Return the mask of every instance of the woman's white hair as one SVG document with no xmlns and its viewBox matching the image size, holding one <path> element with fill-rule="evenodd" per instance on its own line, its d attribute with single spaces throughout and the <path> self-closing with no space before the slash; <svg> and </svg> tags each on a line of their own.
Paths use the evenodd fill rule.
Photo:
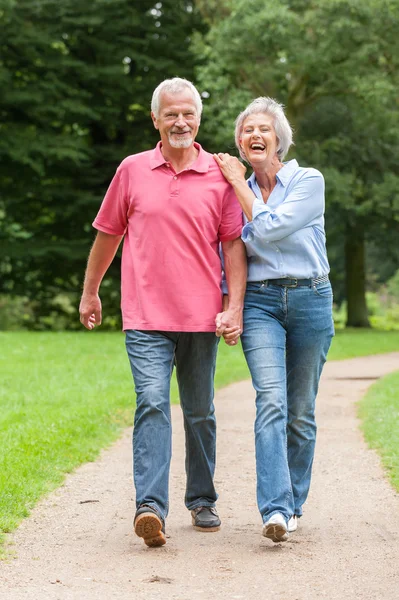
<svg viewBox="0 0 399 600">
<path fill-rule="evenodd" d="M 240 141 L 242 133 L 244 122 L 250 115 L 254 114 L 263 113 L 272 117 L 274 128 L 278 141 L 277 154 L 280 160 L 283 160 L 293 142 L 293 135 L 291 127 L 285 115 L 283 105 L 279 103 L 275 100 L 269 97 L 258 97 L 247 106 L 244 111 L 239 114 L 235 122 L 235 142 L 242 159 L 248 161 L 246 156 L 241 147 Z"/>
<path fill-rule="evenodd" d="M 192 93 L 199 119 L 202 113 L 202 99 L 197 89 L 190 81 L 183 78 L 176 77 L 174 78 L 165 80 L 159 84 L 153 93 L 151 104 L 151 110 L 157 119 L 159 117 L 160 101 L 161 96 L 163 93 L 174 94 L 178 94 L 188 88 Z"/>
</svg>

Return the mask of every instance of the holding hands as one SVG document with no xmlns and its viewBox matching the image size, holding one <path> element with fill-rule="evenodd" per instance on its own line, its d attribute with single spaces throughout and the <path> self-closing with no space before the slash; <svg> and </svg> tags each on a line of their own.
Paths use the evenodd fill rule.
<svg viewBox="0 0 399 600">
<path fill-rule="evenodd" d="M 242 332 L 242 313 L 236 311 L 226 310 L 217 315 L 215 320 L 216 326 L 216 337 L 223 337 L 227 345 L 232 346 L 237 344 Z"/>
<path fill-rule="evenodd" d="M 222 312 L 217 314 L 215 319 L 216 329 L 216 337 L 223 337 L 226 344 L 230 346 L 235 346 L 238 342 L 243 329 L 243 318 L 242 309 L 230 307 L 228 307 L 228 296 L 224 295 L 223 298 L 223 308 Z"/>
</svg>

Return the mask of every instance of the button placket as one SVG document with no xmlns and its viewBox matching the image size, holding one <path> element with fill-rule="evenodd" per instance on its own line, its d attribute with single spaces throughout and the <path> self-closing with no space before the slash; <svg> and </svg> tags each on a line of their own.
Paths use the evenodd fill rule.
<svg viewBox="0 0 399 600">
<path fill-rule="evenodd" d="M 179 194 L 180 183 L 180 179 L 177 175 L 173 175 L 171 182 L 171 195 L 173 195 L 175 196 Z"/>
</svg>

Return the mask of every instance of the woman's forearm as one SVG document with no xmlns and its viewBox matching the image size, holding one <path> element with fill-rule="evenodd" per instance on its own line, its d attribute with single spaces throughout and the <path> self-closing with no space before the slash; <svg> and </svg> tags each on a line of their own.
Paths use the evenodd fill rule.
<svg viewBox="0 0 399 600">
<path fill-rule="evenodd" d="M 248 186 L 244 178 L 242 181 L 230 182 L 233 188 L 243 211 L 248 221 L 252 221 L 253 210 L 253 206 L 255 199 L 254 193 L 252 191 Z"/>
</svg>

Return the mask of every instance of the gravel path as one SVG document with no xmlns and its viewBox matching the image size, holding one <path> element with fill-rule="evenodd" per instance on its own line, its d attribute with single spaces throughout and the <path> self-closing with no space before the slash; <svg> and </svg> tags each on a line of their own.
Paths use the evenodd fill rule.
<svg viewBox="0 0 399 600">
<path fill-rule="evenodd" d="M 192 530 L 190 517 L 184 506 L 184 443 L 180 407 L 173 407 L 174 429 L 174 455 L 170 480 L 171 506 L 167 526 L 167 545 L 161 548 L 149 549 L 131 532 L 134 507 L 131 479 L 130 430 L 95 463 L 86 464 L 66 479 L 66 484 L 42 501 L 13 536 L 13 559 L 0 563 L 0 600 L 159 600 L 235 599 L 346 600 L 397 600 L 399 596 L 399 536 L 394 524 L 399 523 L 399 497 L 385 480 L 377 455 L 365 446 L 356 416 L 356 402 L 377 378 L 399 368 L 399 353 L 327 363 L 323 376 L 318 401 L 318 439 L 311 492 L 298 531 L 284 544 L 274 544 L 261 536 L 261 520 L 256 507 L 253 441 L 254 393 L 249 382 L 234 384 L 218 393 L 216 399 L 218 423 L 218 463 L 216 482 L 220 496 L 218 506 L 223 525 L 220 532 L 203 534 Z"/>
</svg>

